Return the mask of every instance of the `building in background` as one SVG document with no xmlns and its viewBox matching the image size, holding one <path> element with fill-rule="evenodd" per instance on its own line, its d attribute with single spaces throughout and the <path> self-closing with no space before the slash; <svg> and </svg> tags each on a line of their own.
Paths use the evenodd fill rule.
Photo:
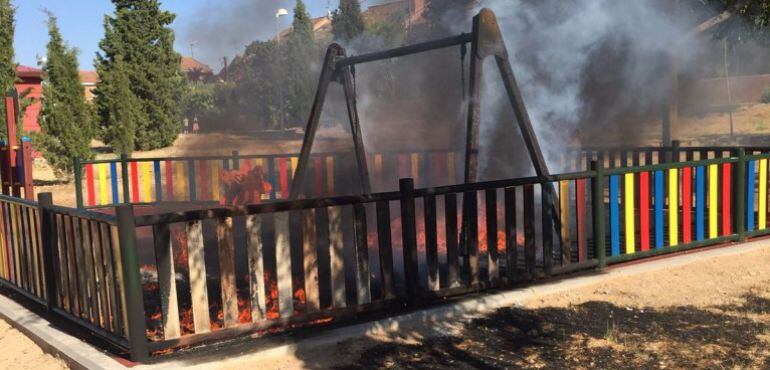
<svg viewBox="0 0 770 370">
<path fill-rule="evenodd" d="M 99 80 L 99 77 L 96 71 L 80 71 L 80 77 L 81 83 L 85 90 L 85 97 L 88 102 L 93 101 L 94 97 L 94 91 Z"/>
<path fill-rule="evenodd" d="M 181 61 L 181 68 L 188 81 L 193 82 L 198 82 L 207 83 L 216 81 L 213 71 L 211 67 L 191 57 L 182 56 Z"/>
<path fill-rule="evenodd" d="M 19 65 L 17 68 L 17 75 L 19 80 L 16 84 L 16 88 L 20 96 L 24 97 L 32 102 L 26 108 L 24 116 L 22 120 L 23 128 L 23 132 L 40 132 L 40 126 L 38 121 L 42 106 L 42 89 L 43 71 L 37 68 Z"/>
</svg>

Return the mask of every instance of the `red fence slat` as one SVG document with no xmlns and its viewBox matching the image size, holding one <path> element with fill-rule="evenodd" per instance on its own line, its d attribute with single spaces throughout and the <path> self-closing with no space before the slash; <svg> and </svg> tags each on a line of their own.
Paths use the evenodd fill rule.
<svg viewBox="0 0 770 370">
<path fill-rule="evenodd" d="M 688 167 L 682 168 L 682 225 L 683 243 L 690 243 L 692 240 L 692 168 Z"/>
<path fill-rule="evenodd" d="M 732 216 L 731 207 L 731 202 L 732 196 L 731 185 L 732 163 L 725 163 L 722 167 L 723 172 L 722 177 L 722 235 L 725 236 L 732 234 L 731 223 Z"/>
<path fill-rule="evenodd" d="M 95 185 L 94 180 L 94 173 L 93 164 L 88 164 L 85 166 L 86 170 L 86 182 L 88 197 L 88 205 L 93 207 L 96 203 Z"/>
<path fill-rule="evenodd" d="M 639 201 L 640 223 L 640 247 L 641 251 L 646 251 L 650 249 L 650 222 L 649 218 L 650 214 L 650 210 L 649 205 L 650 201 L 649 172 L 641 172 L 639 178 Z"/>
</svg>

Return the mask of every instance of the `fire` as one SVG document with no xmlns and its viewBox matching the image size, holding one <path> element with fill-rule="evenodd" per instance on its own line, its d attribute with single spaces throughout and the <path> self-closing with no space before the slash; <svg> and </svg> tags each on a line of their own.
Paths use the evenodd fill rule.
<svg viewBox="0 0 770 370">
<path fill-rule="evenodd" d="M 256 166 L 252 168 L 244 166 L 237 170 L 223 171 L 222 176 L 224 191 L 224 196 L 221 202 L 224 205 L 241 205 L 260 202 L 263 194 L 267 194 L 271 192 L 272 186 L 265 176 L 265 172 L 261 166 Z"/>
<path fill-rule="evenodd" d="M 162 318 L 156 267 L 152 265 L 142 266 L 146 310 L 147 338 L 152 341 L 159 341 L 163 339 L 162 326 Z M 189 277 L 189 270 L 186 233 L 182 227 L 172 228 L 173 252 L 176 274 Z M 265 320 L 272 320 L 280 318 L 278 285 L 276 271 L 266 270 L 263 275 L 266 287 L 265 308 Z M 188 291 L 178 295 L 181 332 L 182 336 L 195 334 L 193 316 L 189 293 L 189 285 L 183 281 L 177 284 L 180 292 Z M 238 322 L 243 325 L 253 322 L 251 302 L 249 294 L 249 276 L 239 276 L 237 280 L 238 308 Z M 209 292 L 211 331 L 224 328 L 224 314 L 218 289 Z M 293 277 L 293 299 L 294 315 L 303 315 L 306 308 L 306 294 L 302 277 Z M 481 201 L 478 216 L 478 236 L 479 250 L 483 253 L 488 251 L 486 213 Z M 440 254 L 446 254 L 447 245 L 444 212 L 440 208 L 437 213 L 437 246 Z M 504 254 L 506 247 L 502 207 L 498 207 L 498 229 L 493 231 L 497 236 L 497 249 Z M 426 243 L 425 223 L 423 214 L 418 214 L 417 231 L 418 249 L 424 254 Z M 402 247 L 400 218 L 396 217 L 391 220 L 392 241 L 395 248 Z M 378 245 L 378 231 L 370 229 L 367 240 L 371 248 Z M 318 325 L 330 322 L 333 318 L 324 318 L 310 322 L 309 325 Z M 524 237 L 522 233 L 516 233 L 517 245 L 524 245 Z M 458 214 L 457 224 L 459 228 L 462 223 L 461 216 Z M 287 328 L 269 330 L 268 332 L 279 332 Z M 210 287 L 219 286 L 211 283 Z"/>
</svg>

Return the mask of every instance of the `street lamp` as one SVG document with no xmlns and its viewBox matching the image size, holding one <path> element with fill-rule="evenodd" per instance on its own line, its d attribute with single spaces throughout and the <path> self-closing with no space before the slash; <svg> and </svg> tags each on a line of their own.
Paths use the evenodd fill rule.
<svg viewBox="0 0 770 370">
<path fill-rule="evenodd" d="M 283 91 L 283 87 L 282 83 L 279 87 L 279 112 L 280 118 L 279 117 L 280 126 L 280 130 L 282 134 L 285 129 L 284 104 Z M 279 8 L 276 13 L 276 44 L 279 49 L 280 47 L 280 18 L 289 14 L 286 8 Z"/>
<path fill-rule="evenodd" d="M 281 9 L 278 9 L 275 16 L 276 18 L 276 37 L 277 41 L 280 41 L 280 18 L 289 14 L 287 9 L 283 8 L 279 8 Z"/>
</svg>

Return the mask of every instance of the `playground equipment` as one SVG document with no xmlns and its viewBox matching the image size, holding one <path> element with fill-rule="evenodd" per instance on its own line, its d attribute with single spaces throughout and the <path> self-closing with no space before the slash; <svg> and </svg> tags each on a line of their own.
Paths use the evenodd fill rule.
<svg viewBox="0 0 770 370">
<path fill-rule="evenodd" d="M 2 177 L 2 194 L 17 197 L 21 197 L 23 191 L 24 198 L 30 200 L 34 200 L 34 192 L 32 172 L 32 149 L 30 139 L 23 137 L 20 144 L 17 138 L 17 118 L 19 114 L 19 100 L 17 90 L 12 88 L 4 98 L 6 117 L 6 129 L 8 142 L 0 141 L 0 174 Z"/>
<path fill-rule="evenodd" d="M 412 55 L 450 47 L 460 46 L 464 61 L 466 52 L 467 44 L 471 45 L 468 107 L 467 130 L 464 169 L 464 183 L 476 182 L 477 178 L 480 113 L 482 95 L 483 61 L 489 57 L 494 57 L 523 138 L 538 177 L 548 176 L 549 172 L 510 64 L 509 57 L 495 14 L 490 9 L 483 9 L 473 19 L 473 28 L 471 33 L 465 33 L 455 36 L 364 55 L 348 57 L 344 48 L 337 44 L 330 45 L 327 51 L 305 135 L 292 189 L 290 199 L 298 199 L 301 194 L 302 186 L 329 86 L 334 81 L 342 85 L 346 102 L 356 160 L 358 175 L 357 180 L 361 194 L 371 194 L 369 172 L 359 119 L 354 81 L 354 71 L 356 65 Z"/>
<path fill-rule="evenodd" d="M 141 362 L 151 354 L 246 335 L 358 320 L 370 315 L 392 314 L 446 301 L 449 297 L 513 287 L 564 274 L 770 234 L 768 199 L 770 148 L 683 148 L 677 144 L 660 148 L 608 148 L 586 149 L 567 155 L 576 172 L 445 186 L 430 182 L 441 176 L 423 176 L 436 170 L 451 174 L 449 153 L 357 153 L 357 163 L 377 168 L 398 167 L 399 189 L 360 195 L 334 196 L 341 171 L 336 168 L 342 154 L 303 155 L 314 176 L 315 198 L 231 206 L 209 207 L 135 215 L 131 204 L 117 205 L 115 215 L 53 206 L 50 194 L 41 194 L 38 204 L 0 194 L 0 285 L 12 289 L 71 324 L 116 352 Z M 266 175 L 275 198 L 286 198 L 289 187 L 300 188 L 290 175 L 304 168 L 297 156 L 234 156 L 225 157 L 133 159 L 76 163 L 76 174 L 85 166 L 89 204 L 151 201 L 217 201 L 224 194 L 216 167 L 229 170 L 258 165 L 268 169 Z M 458 226 L 458 206 L 462 200 L 463 232 Z M 467 242 L 467 254 L 459 253 L 462 242 Z M 177 288 L 178 275 L 185 283 Z"/>
</svg>

